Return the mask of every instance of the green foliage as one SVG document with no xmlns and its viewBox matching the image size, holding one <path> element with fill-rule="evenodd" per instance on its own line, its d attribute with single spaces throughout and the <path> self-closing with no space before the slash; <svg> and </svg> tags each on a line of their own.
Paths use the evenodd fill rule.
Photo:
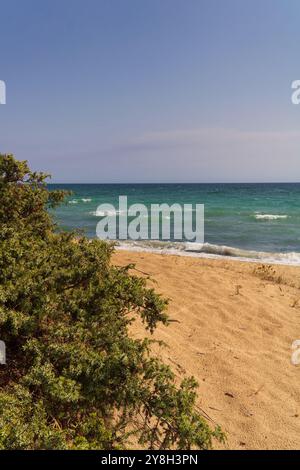
<svg viewBox="0 0 300 470">
<path fill-rule="evenodd" d="M 18 162 L 11 156 L 0 155 L 0 338 L 5 341 L 7 350 L 7 366 L 0 366 L 0 449 L 119 449 L 138 444 L 150 448 L 211 448 L 213 439 L 224 440 L 219 429 L 211 430 L 195 406 L 196 384 L 193 379 L 186 379 L 177 388 L 172 371 L 150 353 L 151 341 L 134 339 L 129 335 L 129 325 L 139 316 L 147 329 L 152 333 L 158 323 L 167 324 L 166 301 L 147 286 L 145 280 L 129 273 L 130 266 L 122 268 L 111 265 L 110 260 L 113 249 L 111 245 L 97 240 L 91 241 L 83 237 L 75 239 L 74 234 L 56 232 L 48 210 L 64 199 L 64 192 L 48 192 L 45 182 L 46 175 L 30 172 L 26 162 Z"/>
<path fill-rule="evenodd" d="M 45 181 L 49 175 L 30 171 L 26 161 L 16 161 L 12 155 L 0 155 L 0 215 L 1 231 L 8 225 L 10 229 L 19 230 L 33 230 L 36 236 L 41 235 L 45 235 L 48 231 L 53 230 L 53 223 L 49 214 L 45 209 L 47 207 L 55 207 L 62 201 L 67 193 L 66 191 L 58 191 L 48 192 Z"/>
</svg>

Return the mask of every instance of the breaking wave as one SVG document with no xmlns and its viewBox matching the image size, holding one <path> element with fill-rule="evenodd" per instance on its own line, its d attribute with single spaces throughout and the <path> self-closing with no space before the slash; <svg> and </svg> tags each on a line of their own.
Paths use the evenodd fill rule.
<svg viewBox="0 0 300 470">
<path fill-rule="evenodd" d="M 255 214 L 255 218 L 258 220 L 271 220 L 286 219 L 288 216 L 284 214 L 285 215 L 271 214 Z"/>
<path fill-rule="evenodd" d="M 206 258 L 229 258 L 237 260 L 275 264 L 294 265 L 300 265 L 300 253 L 296 252 L 279 253 L 273 252 L 267 252 L 248 250 L 222 245 L 218 245 L 207 243 L 200 244 L 198 243 L 194 243 L 159 241 L 152 241 L 148 240 L 144 241 L 117 241 L 117 248 L 132 251 L 145 251 L 168 254 L 175 254 L 183 256 L 190 256 Z"/>
<path fill-rule="evenodd" d="M 79 199 L 73 199 L 68 201 L 70 205 L 71 204 L 78 204 L 81 200 L 81 202 L 86 203 L 90 202 L 93 200 L 90 198 L 83 198 Z"/>
</svg>

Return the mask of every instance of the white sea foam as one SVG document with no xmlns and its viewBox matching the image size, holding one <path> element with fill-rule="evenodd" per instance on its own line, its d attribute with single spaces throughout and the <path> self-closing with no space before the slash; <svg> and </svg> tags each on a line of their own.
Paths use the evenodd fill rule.
<svg viewBox="0 0 300 470">
<path fill-rule="evenodd" d="M 90 212 L 90 214 L 96 217 L 111 216 L 116 215 L 117 212 L 112 210 L 113 211 L 101 211 L 97 209 L 98 210 Z"/>
<path fill-rule="evenodd" d="M 183 256 L 189 256 L 203 258 L 213 258 L 211 259 L 229 258 L 235 260 L 252 262 L 274 264 L 293 265 L 300 266 L 300 253 L 296 252 L 279 253 L 271 252 L 263 252 L 251 250 L 246 250 L 223 245 L 218 245 L 206 243 L 200 244 L 194 243 L 174 242 L 152 241 L 128 241 L 117 242 L 117 248 L 120 249 L 132 251 L 142 251 L 167 254 L 173 254 Z"/>
<path fill-rule="evenodd" d="M 110 216 L 114 216 L 116 215 L 125 213 L 127 211 L 112 210 L 108 210 L 102 211 L 104 210 L 98 210 L 90 212 L 90 214 L 97 217 Z"/>
<path fill-rule="evenodd" d="M 282 219 L 286 219 L 288 216 L 284 214 L 285 215 L 277 214 L 255 214 L 255 218 L 258 220 L 273 220 Z"/>
<path fill-rule="evenodd" d="M 81 201 L 85 203 L 91 202 L 93 200 L 90 198 L 81 198 L 80 200 L 76 199 L 73 199 L 69 201 L 69 204 L 77 204 Z"/>
<path fill-rule="evenodd" d="M 110 216 L 114 216 L 124 214 L 128 211 L 110 210 L 105 210 L 105 211 L 96 209 L 98 210 L 90 212 L 90 215 L 92 215 L 96 217 Z M 142 218 L 148 218 L 148 215 L 144 214 L 145 215 L 141 215 Z"/>
</svg>

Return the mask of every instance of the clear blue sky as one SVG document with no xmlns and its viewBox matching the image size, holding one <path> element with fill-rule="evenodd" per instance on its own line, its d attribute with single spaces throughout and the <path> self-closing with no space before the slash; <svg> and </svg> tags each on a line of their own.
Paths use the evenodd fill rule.
<svg viewBox="0 0 300 470">
<path fill-rule="evenodd" d="M 291 104 L 291 82 L 300 78 L 299 46 L 300 42 L 300 0 L 20 0 L 0 1 L 1 30 L 0 77 L 7 84 L 7 105 L 0 105 L 0 152 L 12 152 L 20 159 L 27 159 L 35 169 L 51 171 L 54 182 L 119 182 L 300 181 L 300 107 Z"/>
</svg>

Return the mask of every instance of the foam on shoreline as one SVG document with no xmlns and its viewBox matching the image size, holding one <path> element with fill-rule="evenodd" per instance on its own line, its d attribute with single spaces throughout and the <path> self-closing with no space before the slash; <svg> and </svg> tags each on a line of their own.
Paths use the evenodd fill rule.
<svg viewBox="0 0 300 470">
<path fill-rule="evenodd" d="M 116 249 L 131 251 L 149 252 L 175 255 L 217 259 L 222 258 L 229 258 L 234 260 L 261 263 L 278 264 L 285 265 L 300 266 L 300 253 L 296 252 L 277 253 L 275 252 L 265 252 L 241 249 L 223 245 L 218 245 L 207 243 L 200 244 L 196 243 L 149 241 L 118 241 L 116 245 Z"/>
</svg>

